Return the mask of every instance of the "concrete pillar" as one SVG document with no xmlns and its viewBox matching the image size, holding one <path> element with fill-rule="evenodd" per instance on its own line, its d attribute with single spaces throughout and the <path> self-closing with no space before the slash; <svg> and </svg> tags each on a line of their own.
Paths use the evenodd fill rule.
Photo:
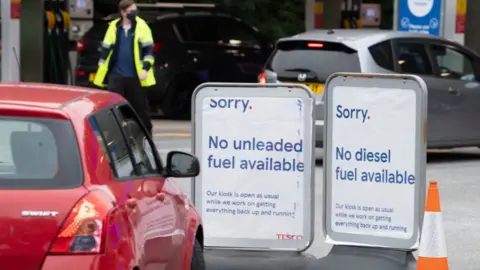
<svg viewBox="0 0 480 270">
<path fill-rule="evenodd" d="M 450 40 L 455 40 L 461 43 L 463 43 L 463 37 L 461 40 L 457 40 L 456 37 L 456 24 L 457 16 L 456 12 L 457 0 L 444 0 L 445 4 L 444 5 L 445 9 L 443 12 L 443 37 L 444 37 Z"/>
<path fill-rule="evenodd" d="M 305 0 L 305 11 L 304 15 L 305 19 L 305 30 L 308 31 L 315 29 L 315 0 Z"/>
<path fill-rule="evenodd" d="M 325 0 L 324 3 L 324 9 L 323 20 L 324 18 L 323 24 L 323 28 L 328 29 L 336 29 L 340 28 L 341 21 L 342 7 L 344 5 L 344 1 L 336 0 Z"/>
<path fill-rule="evenodd" d="M 478 23 L 478 19 L 480 15 L 480 1 L 476 0 L 469 0 L 467 6 L 466 20 L 465 27 L 465 45 L 471 49 L 475 50 L 478 53 L 480 53 L 480 24 Z"/>
<path fill-rule="evenodd" d="M 20 66 L 20 76 L 22 81 L 31 82 L 43 82 L 44 60 L 44 21 L 45 17 L 44 8 L 44 1 L 34 1 L 22 0 L 22 18 L 20 24 L 20 45 L 21 49 L 20 53 L 21 57 Z"/>
<path fill-rule="evenodd" d="M 17 0 L 1 0 L 1 10 L 2 24 L 1 28 L 2 34 L 2 50 L 1 77 L 2 81 L 11 82 L 18 82 L 20 78 L 20 20 L 19 15 L 24 17 L 25 15 L 20 12 L 21 6 L 20 8 L 21 2 Z M 34 43 L 29 46 L 35 47 Z"/>
<path fill-rule="evenodd" d="M 320 16 L 315 17 L 317 16 L 321 5 L 323 7 L 321 11 L 321 29 L 335 29 L 340 28 L 341 18 L 342 4 L 345 2 L 342 0 L 305 0 L 305 29 L 308 31 L 315 29 L 315 25 L 316 19 L 318 20 Z M 315 11 L 317 7 L 317 12 Z"/>
</svg>

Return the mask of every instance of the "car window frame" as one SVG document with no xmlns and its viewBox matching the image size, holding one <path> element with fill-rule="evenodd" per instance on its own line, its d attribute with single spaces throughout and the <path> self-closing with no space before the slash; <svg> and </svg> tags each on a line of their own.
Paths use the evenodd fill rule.
<svg viewBox="0 0 480 270">
<path fill-rule="evenodd" d="M 118 174 L 115 167 L 113 163 L 112 164 L 113 157 L 111 153 L 108 149 L 108 145 L 104 142 L 106 142 L 105 137 L 101 129 L 95 116 L 102 112 L 103 111 L 99 111 L 94 114 L 90 115 L 87 120 L 88 120 L 90 127 L 94 132 L 94 136 L 98 136 L 95 133 L 95 129 L 92 125 L 92 122 L 94 122 L 98 129 L 99 136 L 102 138 L 100 142 L 97 137 L 97 140 L 98 144 L 100 144 L 103 152 L 108 158 L 108 160 L 109 166 L 115 178 L 118 178 Z"/>
<path fill-rule="evenodd" d="M 190 30 L 188 29 L 188 21 L 184 18 L 180 18 L 176 20 L 173 23 L 174 32 L 176 33 L 179 38 L 179 42 L 182 43 L 188 43 L 192 41 L 189 41 L 190 37 Z M 187 25 L 186 29 L 187 33 L 182 33 L 178 25 L 182 23 L 186 25 Z"/>
<path fill-rule="evenodd" d="M 152 149 L 152 153 L 154 157 L 154 160 L 156 168 L 156 172 L 146 174 L 142 174 L 137 171 L 137 173 L 141 174 L 143 178 L 160 177 L 165 175 L 165 168 L 162 163 L 160 156 L 156 148 L 156 146 L 148 132 L 137 113 L 133 108 L 128 102 L 124 102 L 116 104 L 112 107 L 112 110 L 116 119 L 117 125 L 119 125 L 123 138 L 125 141 L 128 149 L 131 156 L 131 160 L 135 168 L 136 161 L 134 153 L 133 155 L 133 150 L 128 142 L 127 138 L 126 129 L 122 128 L 121 121 L 124 119 L 120 111 L 120 107 L 126 106 L 131 109 L 134 114 L 135 119 L 139 126 L 146 136 L 147 140 L 150 145 Z"/>
<path fill-rule="evenodd" d="M 105 143 L 106 142 L 104 132 L 98 124 L 98 122 L 95 117 L 102 113 L 107 113 L 111 112 L 113 116 L 115 123 L 120 130 L 121 135 L 122 139 L 127 147 L 129 158 L 133 169 L 136 170 L 133 153 L 128 145 L 125 134 L 124 134 L 118 119 L 115 115 L 113 109 L 115 105 L 112 105 L 101 109 L 95 112 L 88 116 L 88 120 L 90 121 L 91 117 L 97 124 L 99 133 L 102 138 L 102 142 L 99 142 L 96 137 L 98 143 L 101 144 L 103 143 L 107 152 L 105 155 L 108 155 L 110 161 L 109 165 L 112 171 L 112 173 L 116 182 L 124 182 L 129 181 L 140 180 L 144 178 L 142 174 L 136 171 L 136 175 L 122 176 L 118 176 L 118 173 L 113 163 L 113 157 L 111 152 L 108 147 Z M 89 122 L 92 132 L 94 129 Z"/>
<path fill-rule="evenodd" d="M 194 44 L 201 44 L 216 45 L 218 44 L 214 41 L 203 41 L 193 40 L 193 37 L 191 29 L 191 25 L 196 25 L 194 20 L 212 20 L 213 16 L 207 16 L 201 15 L 197 16 L 187 16 L 179 18 L 178 20 L 174 22 L 174 27 L 176 32 L 180 38 L 181 43 Z M 181 32 L 178 25 L 183 23 L 186 27 L 186 32 L 187 30 L 186 37 L 182 36 Z M 215 32 L 217 35 L 218 33 L 218 28 L 215 24 L 211 24 L 216 28 L 210 30 Z"/>
<path fill-rule="evenodd" d="M 426 38 L 405 38 L 401 37 L 403 38 L 397 38 L 391 39 L 392 49 L 392 53 L 395 71 L 395 72 L 400 73 L 402 73 L 400 66 L 398 63 L 398 56 L 396 52 L 396 46 L 398 46 L 400 42 L 401 43 L 421 44 L 424 48 L 431 68 L 432 68 L 432 74 L 411 74 L 413 75 L 424 76 L 435 77 L 436 72 L 434 63 L 432 62 L 436 61 L 433 59 L 428 47 L 427 44 L 430 40 Z"/>
<path fill-rule="evenodd" d="M 182 38 L 179 32 L 175 26 L 175 22 L 173 19 L 169 18 L 163 18 L 165 19 L 158 20 L 151 22 L 150 27 L 152 30 L 152 34 L 155 42 L 159 41 L 171 43 L 172 42 L 178 42 L 182 40 Z M 171 34 L 173 34 L 172 38 L 175 38 L 171 40 L 166 39 L 162 39 L 163 35 L 162 32 L 158 33 L 155 31 L 156 27 L 161 25 L 163 24 L 168 25 L 169 28 L 171 28 Z"/>
<path fill-rule="evenodd" d="M 479 71 L 480 67 L 478 61 L 475 61 L 475 56 L 470 52 L 464 48 L 453 43 L 441 40 L 433 40 L 425 43 L 426 46 L 433 63 L 432 67 L 434 70 L 434 74 L 435 78 L 448 79 L 452 80 L 452 78 L 445 78 L 440 76 L 440 69 L 434 55 L 433 56 L 433 51 L 431 47 L 433 45 L 439 46 L 443 46 L 447 48 L 463 55 L 468 58 L 471 62 L 474 75 L 475 82 L 480 82 L 480 75 Z M 469 81 L 464 81 L 467 82 Z"/>
<path fill-rule="evenodd" d="M 235 18 L 224 16 L 212 16 L 213 20 L 218 22 L 217 32 L 221 35 L 222 31 L 222 21 L 228 22 L 242 31 L 244 31 L 248 34 L 252 36 L 258 43 L 258 47 L 253 45 L 246 45 L 241 43 L 239 46 L 232 46 L 235 47 L 250 48 L 260 50 L 264 50 L 266 46 L 265 43 L 265 38 L 261 37 L 251 26 L 242 21 L 236 20 Z M 226 44 L 222 44 L 221 45 L 227 46 L 231 46 L 233 45 Z"/>
<path fill-rule="evenodd" d="M 387 39 L 374 43 L 376 44 L 369 45 L 367 49 L 369 54 L 370 54 L 371 59 L 373 60 L 375 64 L 383 69 L 394 72 L 398 72 L 396 68 L 396 67 L 398 64 L 398 62 L 396 62 L 395 52 L 394 48 L 394 44 L 392 40 L 391 39 Z M 377 61 L 372 53 L 372 47 L 378 46 L 384 44 L 388 44 L 388 45 L 390 48 L 391 59 L 390 59 L 392 62 L 392 66 L 391 68 L 387 68 L 380 65 Z"/>
<path fill-rule="evenodd" d="M 216 26 L 215 21 L 219 19 L 229 20 L 238 25 L 251 35 L 258 40 L 260 48 L 256 48 L 262 50 L 274 50 L 274 42 L 270 38 L 259 32 L 255 30 L 255 28 L 241 20 L 236 19 L 232 17 L 212 14 L 213 15 L 203 15 L 185 16 L 181 17 L 172 23 L 174 30 L 178 37 L 179 42 L 183 43 L 200 44 L 207 44 L 220 45 L 214 42 L 197 41 L 191 39 L 192 36 L 190 26 L 192 24 L 191 22 L 197 19 L 201 20 L 204 19 L 212 20 L 214 22 L 216 34 L 218 35 L 220 31 L 220 28 Z M 183 36 L 179 28 L 179 24 L 185 24 L 187 29 L 186 37 Z M 248 46 L 248 48 L 255 48 L 252 46 Z M 272 46 L 268 47 L 270 43 Z"/>
</svg>

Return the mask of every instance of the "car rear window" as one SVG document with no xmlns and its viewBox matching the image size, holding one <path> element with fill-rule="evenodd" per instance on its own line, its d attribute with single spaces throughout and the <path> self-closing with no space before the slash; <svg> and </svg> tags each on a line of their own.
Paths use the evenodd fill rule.
<svg viewBox="0 0 480 270">
<path fill-rule="evenodd" d="M 285 74 L 293 72 L 311 72 L 315 74 L 317 81 L 324 82 L 332 73 L 339 72 L 361 72 L 360 64 L 357 52 L 353 49 L 341 43 L 314 41 L 284 41 L 277 44 L 276 50 L 272 55 L 267 63 L 266 68 L 277 73 L 280 79 Z"/>
<path fill-rule="evenodd" d="M 77 187 L 81 184 L 83 179 L 80 161 L 78 146 L 72 125 L 69 121 L 63 120 L 31 118 L 15 117 L 0 117 L 0 189 L 61 189 Z"/>
<path fill-rule="evenodd" d="M 95 24 L 85 33 L 84 38 L 86 40 L 99 40 L 99 41 L 103 40 L 104 37 L 109 24 L 106 22 L 99 22 Z"/>
</svg>

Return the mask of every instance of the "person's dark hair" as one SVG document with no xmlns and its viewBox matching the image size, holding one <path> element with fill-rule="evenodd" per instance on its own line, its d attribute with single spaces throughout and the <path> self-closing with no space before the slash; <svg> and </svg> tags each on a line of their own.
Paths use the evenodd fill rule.
<svg viewBox="0 0 480 270">
<path fill-rule="evenodd" d="M 135 4 L 135 1 L 133 0 L 121 0 L 118 5 L 119 10 L 124 11 L 131 6 Z"/>
</svg>

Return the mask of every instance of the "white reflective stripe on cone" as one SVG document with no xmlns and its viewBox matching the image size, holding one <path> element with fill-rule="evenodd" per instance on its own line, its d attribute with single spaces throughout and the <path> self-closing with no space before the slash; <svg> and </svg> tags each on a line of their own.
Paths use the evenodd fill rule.
<svg viewBox="0 0 480 270">
<path fill-rule="evenodd" d="M 444 230 L 443 221 L 443 217 L 441 212 L 425 212 L 425 216 L 423 221 L 422 232 L 420 241 L 419 256 L 427 258 L 447 258 L 447 253 L 446 244 Z"/>
</svg>

